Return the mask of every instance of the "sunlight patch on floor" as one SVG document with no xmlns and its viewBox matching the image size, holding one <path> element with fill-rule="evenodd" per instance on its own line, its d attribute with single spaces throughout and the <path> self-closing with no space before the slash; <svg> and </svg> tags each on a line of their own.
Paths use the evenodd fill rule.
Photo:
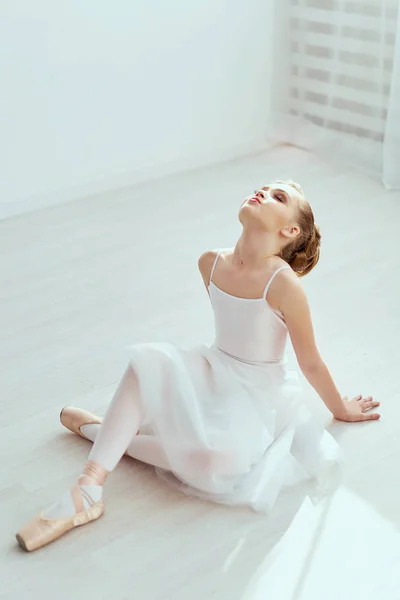
<svg viewBox="0 0 400 600">
<path fill-rule="evenodd" d="M 316 507 L 306 498 L 286 534 L 265 560 L 249 583 L 242 600 L 263 600 L 270 598 L 277 600 L 338 600 L 362 599 L 367 600 L 396 600 L 400 598 L 400 531 L 357 496 L 344 489 L 339 489 L 333 497 Z"/>
</svg>

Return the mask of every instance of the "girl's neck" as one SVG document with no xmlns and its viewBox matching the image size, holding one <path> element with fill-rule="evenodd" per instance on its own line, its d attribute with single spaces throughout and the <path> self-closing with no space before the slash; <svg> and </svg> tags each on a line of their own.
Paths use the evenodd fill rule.
<svg viewBox="0 0 400 600">
<path fill-rule="evenodd" d="M 257 236 L 253 231 L 251 235 L 249 235 L 243 232 L 234 249 L 232 260 L 235 266 L 251 268 L 256 270 L 264 268 L 268 259 L 277 255 L 279 251 L 276 247 L 276 242 L 270 239 L 263 232 L 263 236 Z"/>
</svg>

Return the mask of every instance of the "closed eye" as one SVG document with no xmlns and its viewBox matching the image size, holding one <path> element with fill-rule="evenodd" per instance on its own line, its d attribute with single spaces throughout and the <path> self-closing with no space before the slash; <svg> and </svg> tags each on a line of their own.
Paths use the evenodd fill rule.
<svg viewBox="0 0 400 600">
<path fill-rule="evenodd" d="M 273 194 L 275 199 L 282 203 L 286 203 L 287 202 L 287 198 L 286 195 L 279 192 L 276 192 Z M 266 196 L 267 190 L 265 189 L 261 189 L 259 190 L 255 190 L 254 192 L 256 196 L 259 195 L 261 195 L 264 199 Z"/>
</svg>

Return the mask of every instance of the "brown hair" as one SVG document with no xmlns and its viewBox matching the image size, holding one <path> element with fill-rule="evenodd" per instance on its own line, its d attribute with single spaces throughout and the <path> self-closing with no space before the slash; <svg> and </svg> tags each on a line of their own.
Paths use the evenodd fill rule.
<svg viewBox="0 0 400 600">
<path fill-rule="evenodd" d="M 320 256 L 320 248 L 321 236 L 319 228 L 315 225 L 313 212 L 310 205 L 306 201 L 301 204 L 299 209 L 298 222 L 300 229 L 300 233 L 296 239 L 285 246 L 278 255 L 289 264 L 299 277 L 306 275 L 315 267 L 319 260 Z M 304 196 L 304 192 L 298 184 L 290 180 L 288 181 L 280 181 L 276 183 L 285 183 L 293 187 Z"/>
</svg>

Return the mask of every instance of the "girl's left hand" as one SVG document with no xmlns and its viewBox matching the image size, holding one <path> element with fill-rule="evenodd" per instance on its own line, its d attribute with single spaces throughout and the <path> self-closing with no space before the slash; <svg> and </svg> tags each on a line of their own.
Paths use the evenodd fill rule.
<svg viewBox="0 0 400 600">
<path fill-rule="evenodd" d="M 379 406 L 381 402 L 374 401 L 372 397 L 363 398 L 361 394 L 350 401 L 345 396 L 343 400 L 345 407 L 343 415 L 334 416 L 336 419 L 347 422 L 357 422 L 369 420 L 376 420 L 380 418 L 380 414 L 376 413 L 367 413 L 371 408 L 375 408 Z"/>
</svg>

